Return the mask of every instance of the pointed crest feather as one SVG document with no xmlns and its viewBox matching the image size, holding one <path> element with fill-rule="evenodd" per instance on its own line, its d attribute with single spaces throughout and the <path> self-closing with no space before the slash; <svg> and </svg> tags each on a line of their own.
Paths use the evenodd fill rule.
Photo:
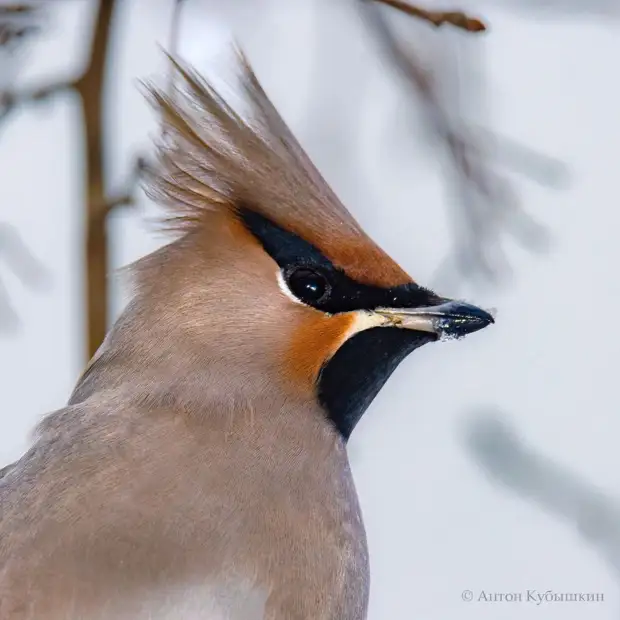
<svg viewBox="0 0 620 620">
<path fill-rule="evenodd" d="M 151 101 L 162 116 L 163 131 L 158 150 L 159 165 L 147 181 L 147 194 L 168 209 L 170 226 L 187 231 L 199 228 L 205 212 L 215 209 L 251 208 L 283 227 L 313 243 L 343 269 L 350 269 L 364 279 L 394 283 L 410 281 L 409 277 L 368 238 L 319 173 L 265 93 L 243 53 L 236 47 L 242 97 L 249 103 L 248 119 L 236 112 L 211 83 L 182 61 L 168 55 L 174 74 L 172 93 L 149 87 Z M 375 275 L 365 273 L 374 262 Z"/>
<path fill-rule="evenodd" d="M 312 219 L 322 220 L 322 228 L 332 220 L 334 225 L 341 226 L 346 222 L 351 233 L 360 233 L 358 225 L 325 182 L 286 125 L 260 85 L 245 56 L 237 50 L 242 91 L 250 106 L 250 117 L 246 120 L 218 93 L 214 86 L 181 60 L 169 56 L 175 76 L 173 93 L 166 93 L 153 87 L 149 88 L 151 101 L 162 115 L 163 137 L 158 150 L 159 168 L 148 180 L 147 190 L 152 197 L 169 209 L 173 221 L 198 222 L 203 209 L 249 205 L 284 226 L 295 225 L 296 220 L 305 221 L 304 229 Z"/>
</svg>

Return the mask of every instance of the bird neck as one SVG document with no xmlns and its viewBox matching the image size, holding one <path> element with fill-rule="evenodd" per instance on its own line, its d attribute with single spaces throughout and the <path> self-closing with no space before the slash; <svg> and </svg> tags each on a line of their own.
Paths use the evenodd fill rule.
<svg viewBox="0 0 620 620">
<path fill-rule="evenodd" d="M 261 417 L 249 413 L 253 411 L 268 411 L 270 420 L 293 415 L 305 420 L 298 429 L 299 434 L 308 433 L 302 426 L 306 419 L 312 425 L 324 427 L 332 439 L 337 436 L 318 402 L 304 394 L 299 397 L 270 380 L 266 374 L 233 372 L 230 360 L 207 348 L 193 346 L 174 333 L 169 332 L 150 316 L 146 315 L 141 304 L 132 302 L 117 321 L 79 379 L 69 401 L 69 406 L 92 399 L 113 397 L 124 405 L 139 404 L 140 409 L 154 410 L 163 408 L 185 412 L 205 420 L 210 427 L 216 427 L 218 411 L 228 416 L 231 412 L 242 413 L 234 419 L 261 426 Z"/>
</svg>

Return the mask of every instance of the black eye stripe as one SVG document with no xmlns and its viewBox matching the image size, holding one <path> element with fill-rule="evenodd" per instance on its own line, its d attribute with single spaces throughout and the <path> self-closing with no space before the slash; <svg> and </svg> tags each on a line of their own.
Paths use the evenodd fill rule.
<svg viewBox="0 0 620 620">
<path fill-rule="evenodd" d="M 387 288 L 372 286 L 361 283 L 349 277 L 340 269 L 336 267 L 313 245 L 295 234 L 287 231 L 251 209 L 240 208 L 238 212 L 247 229 L 260 241 L 265 250 L 282 269 L 284 279 L 299 268 L 315 269 L 326 276 L 331 288 L 330 294 L 315 301 L 303 301 L 316 308 L 332 314 L 361 309 L 373 309 L 379 307 L 416 307 L 437 303 L 438 297 L 433 293 L 415 284 L 410 284 Z"/>
<path fill-rule="evenodd" d="M 346 341 L 330 359 L 326 360 L 316 380 L 317 400 L 345 442 L 364 412 L 400 361 L 414 349 L 434 339 L 433 335 L 410 330 L 375 328 L 358 333 Z M 290 275 L 300 268 L 315 270 L 329 279 L 330 293 L 316 300 L 306 299 L 303 302 L 327 313 L 334 314 L 347 311 L 380 307 L 414 307 L 438 304 L 440 300 L 435 294 L 414 284 L 388 288 L 369 286 L 356 281 L 337 268 L 314 246 L 298 236 L 282 228 L 250 209 L 240 209 L 239 214 L 245 225 L 282 270 L 282 276 L 291 289 Z"/>
<path fill-rule="evenodd" d="M 261 243 L 266 251 L 282 269 L 286 269 L 295 266 L 322 267 L 327 271 L 334 271 L 334 266 L 318 249 L 295 234 L 287 231 L 256 212 L 249 209 L 240 209 L 239 214 L 246 227 Z"/>
</svg>

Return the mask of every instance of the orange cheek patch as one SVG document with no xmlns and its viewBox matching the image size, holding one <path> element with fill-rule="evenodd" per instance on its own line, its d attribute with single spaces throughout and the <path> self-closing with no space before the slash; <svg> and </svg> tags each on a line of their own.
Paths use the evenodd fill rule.
<svg viewBox="0 0 620 620">
<path fill-rule="evenodd" d="M 286 352 L 284 371 L 288 378 L 298 385 L 301 383 L 312 389 L 321 368 L 333 355 L 347 338 L 355 320 L 355 314 L 345 313 L 331 316 L 309 309 L 306 316 L 302 318 L 292 334 L 291 343 Z"/>
</svg>

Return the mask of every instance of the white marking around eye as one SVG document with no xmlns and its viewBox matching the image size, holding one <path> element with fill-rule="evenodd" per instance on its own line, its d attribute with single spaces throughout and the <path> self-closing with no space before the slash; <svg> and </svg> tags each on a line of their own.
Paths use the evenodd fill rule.
<svg viewBox="0 0 620 620">
<path fill-rule="evenodd" d="M 365 310 L 351 311 L 355 317 L 350 329 L 344 334 L 341 344 L 354 335 L 362 331 L 375 327 L 384 326 L 390 323 L 388 318 L 371 311 Z M 300 300 L 290 291 L 280 269 L 276 274 L 276 278 L 280 289 L 285 296 L 294 302 L 307 307 L 311 307 Z M 329 312 L 324 314 L 329 316 Z"/>
<path fill-rule="evenodd" d="M 284 278 L 281 270 L 277 270 L 276 275 L 277 282 L 280 289 L 284 295 L 292 301 L 301 305 L 308 306 L 300 300 L 292 293 L 288 287 Z"/>
</svg>

